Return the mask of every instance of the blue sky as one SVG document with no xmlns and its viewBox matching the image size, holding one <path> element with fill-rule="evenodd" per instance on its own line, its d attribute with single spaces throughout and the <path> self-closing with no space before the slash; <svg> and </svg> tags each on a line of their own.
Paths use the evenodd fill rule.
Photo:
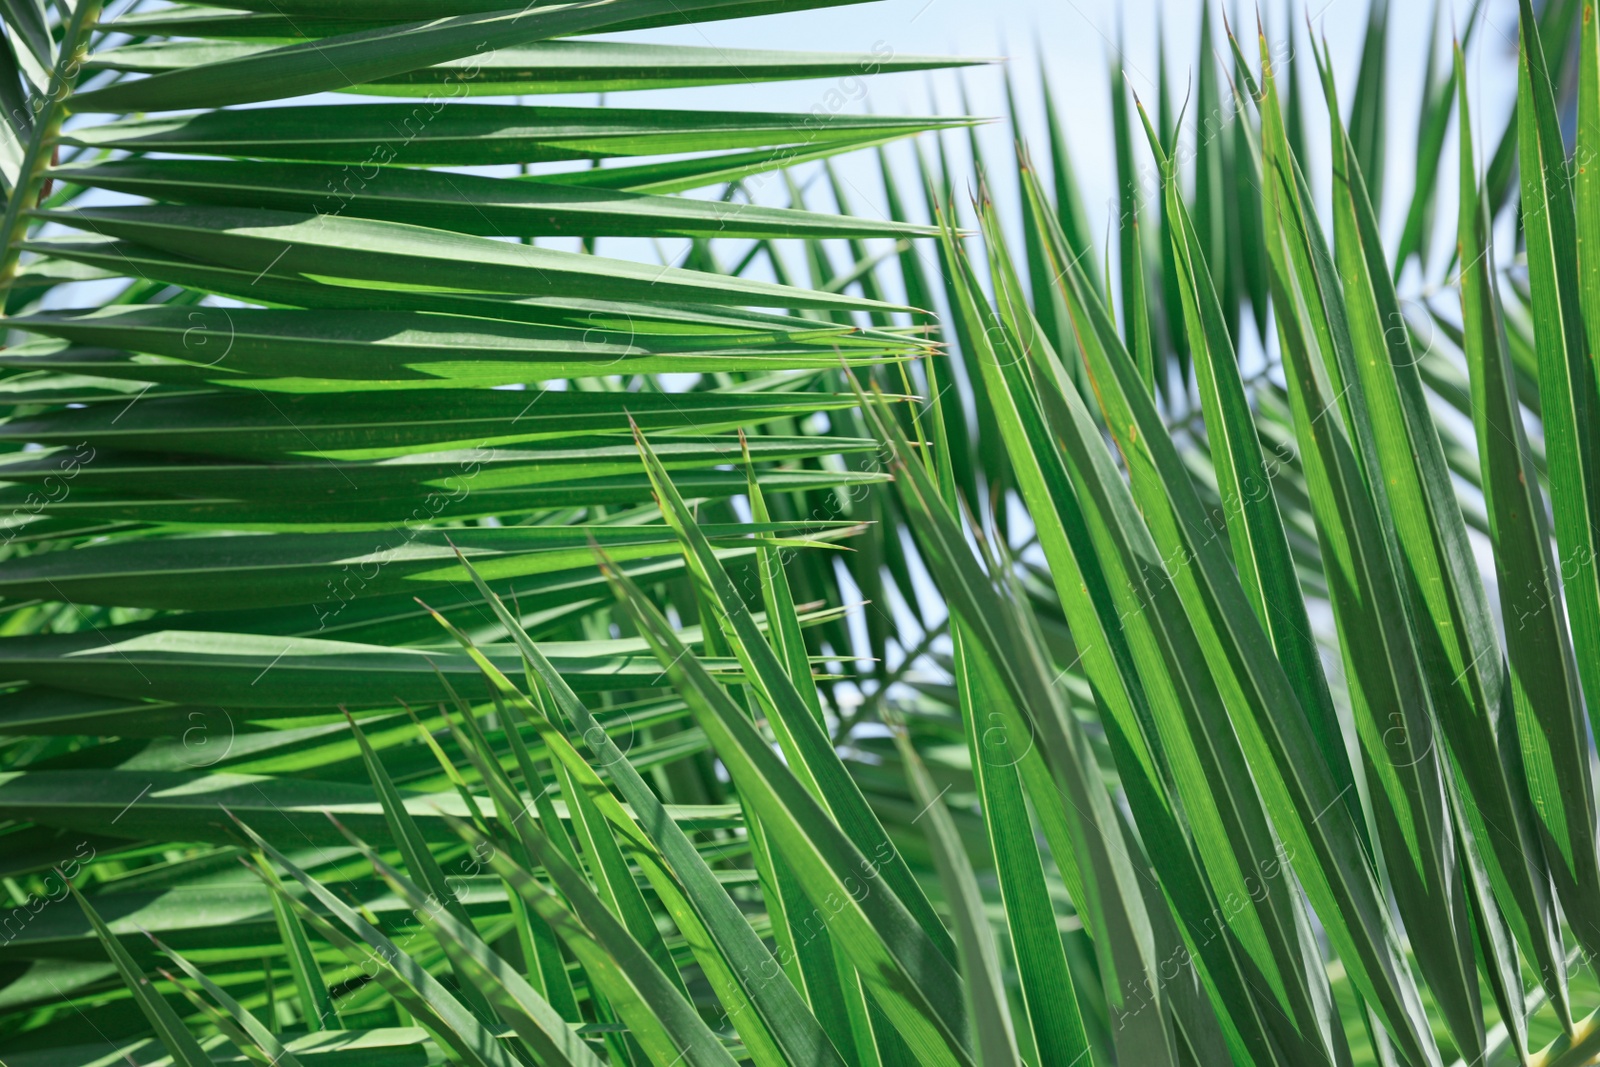
<svg viewBox="0 0 1600 1067">
<path fill-rule="evenodd" d="M 1134 90 L 1151 101 L 1156 97 L 1157 36 L 1164 33 L 1175 94 L 1181 95 L 1197 64 L 1201 0 L 1139 0 L 1121 5 L 1104 0 L 885 0 L 843 8 L 653 32 L 650 37 L 700 45 L 872 52 L 888 46 L 898 55 L 926 53 L 1006 57 L 1022 104 L 1025 135 L 1037 146 L 1045 140 L 1039 88 L 1041 65 L 1050 79 L 1074 156 L 1091 225 L 1102 234 L 1115 214 L 1107 58 L 1122 33 L 1127 43 L 1126 68 Z M 1005 113 L 1001 70 L 985 68 L 954 73 L 883 75 L 840 95 L 837 84 L 809 82 L 674 92 L 671 101 L 716 107 L 809 110 L 821 101 L 842 101 L 842 111 L 889 113 L 960 112 L 963 82 L 973 115 L 1001 116 Z M 1397 241 L 1413 182 L 1419 109 L 1433 7 L 1422 0 L 1394 0 L 1389 54 L 1387 184 L 1382 223 L 1391 247 Z M 1484 19 L 1467 56 L 1479 156 L 1491 151 L 1506 123 L 1515 90 L 1516 0 L 1484 0 Z M 1368 0 L 1309 0 L 1313 26 L 1329 43 L 1342 99 L 1349 101 L 1365 33 Z M 1436 287 L 1453 243 L 1457 144 L 1453 130 L 1445 148 L 1431 279 L 1410 272 L 1400 286 L 1403 300 Z M 1308 121 L 1313 156 L 1308 171 L 1321 199 L 1327 197 L 1326 119 L 1308 56 L 1303 58 Z M 839 163 L 860 212 L 881 213 L 882 196 L 873 162 L 859 157 Z M 1439 36 L 1431 42 L 1441 64 L 1448 63 L 1452 17 L 1464 24 L 1472 0 L 1443 0 Z M 1281 41 L 1290 26 L 1287 0 L 1264 0 L 1269 36 Z M 1010 151 L 1008 129 L 1001 123 L 985 130 L 985 153 L 993 160 Z M 655 93 L 611 100 L 634 107 L 669 96 Z M 821 191 L 811 206 L 831 208 Z M 961 155 L 963 138 L 950 138 L 950 146 Z M 1296 39 L 1306 40 L 1303 20 Z M 1015 195 L 1006 189 L 1001 207 Z"/>
<path fill-rule="evenodd" d="M 1121 4 L 1103 0 L 882 0 L 872 3 L 756 19 L 650 31 L 649 39 L 713 46 L 822 50 L 1005 57 L 1016 83 L 1029 139 L 1042 144 L 1043 123 L 1038 90 L 1041 60 L 1055 91 L 1075 156 L 1092 224 L 1103 230 L 1113 192 L 1107 61 L 1121 32 L 1127 42 L 1126 67 L 1133 89 L 1148 100 L 1155 99 L 1158 33 L 1164 35 L 1176 93 L 1192 78 L 1198 59 L 1200 0 L 1137 0 Z M 852 112 L 925 113 L 936 104 L 941 113 L 960 112 L 962 82 L 975 115 L 1003 115 L 1002 75 L 998 67 L 954 73 L 879 75 L 863 86 L 808 82 L 612 96 L 617 105 L 646 106 L 655 101 L 720 107 L 808 110 L 822 103 Z M 1415 125 L 1432 4 L 1394 0 L 1390 49 L 1389 180 L 1409 193 L 1415 150 Z M 1486 18 L 1469 56 L 1481 152 L 1499 136 L 1514 92 L 1515 0 L 1485 0 Z M 1346 100 L 1359 60 L 1369 0 L 1295 0 L 1295 12 L 1311 11 L 1313 26 L 1328 40 Z M 881 197 L 868 165 L 846 167 L 865 212 Z M 1289 0 L 1263 0 L 1269 35 L 1282 40 L 1290 26 Z M 1452 16 L 1464 22 L 1472 0 L 1441 0 L 1445 5 L 1437 49 L 1445 62 Z M 986 150 L 997 158 L 1009 150 L 1006 130 L 999 126 L 985 130 Z M 1405 206 L 1392 196 L 1383 215 L 1386 232 L 1397 237 Z M 1314 145 L 1326 136 L 1315 108 L 1310 110 Z M 1318 188 L 1326 189 L 1325 160 L 1312 166 Z M 1254 22 L 1254 8 L 1231 2 L 1228 6 Z M 1446 175 L 1454 174 L 1454 136 L 1446 154 Z M 1297 13 L 1300 40 L 1304 42 L 1304 14 Z M 1447 195 L 1440 209 L 1454 209 Z"/>
</svg>

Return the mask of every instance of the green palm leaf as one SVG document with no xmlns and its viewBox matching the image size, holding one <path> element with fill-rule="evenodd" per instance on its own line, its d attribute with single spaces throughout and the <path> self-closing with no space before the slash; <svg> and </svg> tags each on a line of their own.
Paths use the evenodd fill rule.
<svg viewBox="0 0 1600 1067">
<path fill-rule="evenodd" d="M 1042 117 L 1017 76 L 1004 81 L 1013 157 L 960 118 L 848 115 L 832 102 L 863 77 L 974 64 L 897 51 L 798 53 L 653 41 L 642 30 L 829 6 L 827 0 L 584 0 L 518 10 L 487 0 L 243 0 L 226 8 L 0 0 L 0 267 L 8 326 L 0 379 L 0 1058 L 17 1067 L 102 1067 L 110 1062 L 824 1067 L 1373 1064 L 1578 1067 L 1596 1055 L 1600 894 L 1593 742 L 1600 593 L 1593 564 L 1599 381 L 1587 356 L 1600 302 L 1589 246 L 1600 239 L 1600 32 L 1585 0 L 1521 5 L 1516 113 L 1479 174 L 1463 48 L 1447 69 L 1436 52 L 1443 15 L 1368 4 L 1348 70 L 1320 43 L 1303 73 L 1262 28 L 1260 74 L 1213 10 L 1202 11 L 1194 108 L 1162 30 L 1149 117 L 1119 81 L 1097 126 L 1041 41 Z M 811 112 L 651 108 L 614 95 L 796 80 L 827 90 Z M 1461 146 L 1459 253 L 1441 274 L 1428 251 L 1451 123 Z M 1083 161 L 1114 161 L 1116 236 L 1099 246 Z M 1304 110 L 1313 75 L 1325 91 L 1331 153 L 1316 152 Z M 1397 106 L 1392 63 L 1423 59 L 1414 115 Z M 1037 116 L 1048 126 L 1049 174 L 1020 141 Z M 1399 172 L 1385 143 L 1415 132 L 1415 180 Z M 867 170 L 833 156 L 874 147 Z"/>
</svg>

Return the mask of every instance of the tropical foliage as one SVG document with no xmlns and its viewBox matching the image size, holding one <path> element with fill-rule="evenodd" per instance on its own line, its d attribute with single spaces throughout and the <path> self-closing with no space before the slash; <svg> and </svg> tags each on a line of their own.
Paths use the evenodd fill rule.
<svg viewBox="0 0 1600 1067">
<path fill-rule="evenodd" d="M 1600 703 L 1600 376 L 1589 347 L 1600 319 L 1600 25 L 1588 0 L 1520 1 L 1515 116 L 1496 140 L 1474 123 L 1463 47 L 1488 17 L 1474 8 L 1452 50 L 1436 13 L 1398 246 L 1383 238 L 1389 8 L 1375 2 L 1348 106 L 1324 46 L 1296 27 L 1246 45 L 1206 12 L 1192 102 L 1165 72 L 1149 107 L 1112 81 L 1119 218 L 1105 247 L 1090 230 L 1059 107 L 1045 91 L 1048 141 L 958 174 L 959 120 L 527 106 L 521 96 L 933 69 L 939 58 L 738 52 L 623 42 L 593 34 L 815 6 L 786 0 L 597 0 L 498 11 L 490 0 L 271 0 L 104 15 L 97 4 L 0 0 L 8 324 L 19 342 L 1 352 L 6 519 L 0 646 L 0 870 L 13 907 L 0 922 L 0 1055 L 10 1067 L 145 1064 L 797 1065 L 1584 1064 L 1600 1059 L 1600 877 L 1592 715 Z M 857 217 L 829 156 L 874 149 L 890 218 Z M 678 265 L 607 258 L 598 241 L 688 238 Z M 827 181 L 835 214 L 807 211 L 805 174 Z M 1311 144 L 1310 109 L 1326 110 L 1329 140 Z M 789 207 L 752 195 L 777 175 Z M 920 133 L 913 156 L 882 147 Z"/>
</svg>

